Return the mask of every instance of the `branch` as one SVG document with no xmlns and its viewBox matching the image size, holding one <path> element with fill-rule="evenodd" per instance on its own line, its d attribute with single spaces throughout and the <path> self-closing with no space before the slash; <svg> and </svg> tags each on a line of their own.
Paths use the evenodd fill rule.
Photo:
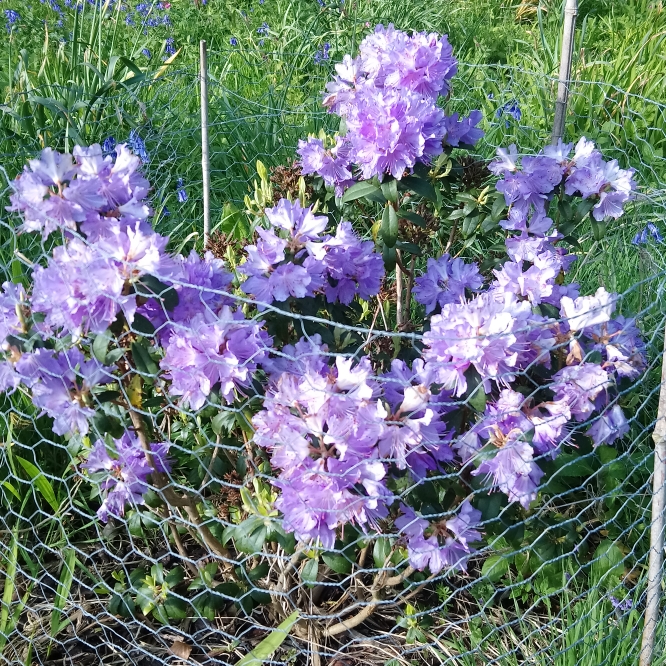
<svg viewBox="0 0 666 666">
<path fill-rule="evenodd" d="M 183 507 L 189 519 L 196 527 L 204 543 L 211 552 L 221 558 L 229 558 L 229 551 L 216 539 L 202 519 L 195 499 L 188 495 L 180 495 L 171 487 L 169 478 L 165 473 L 157 471 L 141 414 L 130 405 L 128 411 L 138 439 L 143 449 L 149 464 L 152 469 L 152 476 L 156 486 L 163 498 L 166 504 L 172 507 L 177 506 Z"/>
</svg>

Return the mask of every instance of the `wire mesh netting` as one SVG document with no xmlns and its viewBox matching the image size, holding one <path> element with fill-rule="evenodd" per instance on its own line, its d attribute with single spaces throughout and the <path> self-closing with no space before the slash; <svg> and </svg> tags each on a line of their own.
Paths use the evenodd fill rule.
<svg viewBox="0 0 666 666">
<path fill-rule="evenodd" d="M 401 326 L 391 305 L 400 294 L 395 273 L 373 294 L 341 316 L 333 299 L 298 309 L 286 299 L 250 298 L 238 285 L 245 244 L 259 244 L 254 206 L 302 196 L 293 163 L 298 139 L 336 126 L 319 102 L 330 71 L 314 77 L 306 55 L 232 50 L 214 56 L 209 85 L 213 258 L 172 257 L 202 246 L 198 73 L 184 68 L 108 98 L 81 130 L 87 143 L 130 142 L 150 183 L 154 229 L 171 237 L 170 256 L 141 226 L 132 246 L 106 240 L 89 219 L 82 235 L 18 233 L 19 216 L 2 213 L 2 264 L 7 279 L 25 288 L 4 292 L 2 305 L 6 355 L 3 371 L 1 564 L 4 582 L 0 621 L 0 646 L 5 663 L 254 664 L 636 664 L 641 638 L 651 515 L 653 442 L 663 357 L 663 252 L 660 242 L 666 191 L 664 105 L 600 82 L 572 83 L 566 134 L 594 140 L 605 156 L 637 169 L 638 193 L 609 235 L 576 239 L 577 258 L 563 280 L 598 299 L 572 303 L 569 312 L 521 298 L 479 301 L 490 312 L 457 329 L 445 328 L 458 304 L 442 304 L 442 317 L 424 329 L 424 313 L 412 298 Z M 556 80 L 507 66 L 460 65 L 448 112 L 484 111 L 486 136 L 461 168 L 477 198 L 491 178 L 485 167 L 497 148 L 515 142 L 528 154 L 548 143 Z M 481 242 L 438 233 L 438 226 L 466 200 L 413 210 L 436 226 L 420 241 L 478 262 L 487 291 L 501 265 L 483 262 L 500 251 Z M 454 362 L 434 350 L 453 339 L 468 355 L 477 345 L 480 358 L 496 353 L 494 370 L 484 376 L 471 361 L 452 384 L 441 379 Z M 39 145 L 35 140 L 2 157 L 12 179 Z M 371 240 L 378 212 L 369 204 L 355 214 L 354 233 Z M 77 142 L 66 123 L 44 143 L 71 150 Z M 663 663 L 664 624 L 658 624 L 655 663 Z M 130 163 L 122 187 L 144 187 Z M 411 263 L 412 281 L 426 270 L 425 258 Z M 442 366 L 430 377 L 422 359 Z M 104 273 L 112 263 L 123 279 Z"/>
</svg>

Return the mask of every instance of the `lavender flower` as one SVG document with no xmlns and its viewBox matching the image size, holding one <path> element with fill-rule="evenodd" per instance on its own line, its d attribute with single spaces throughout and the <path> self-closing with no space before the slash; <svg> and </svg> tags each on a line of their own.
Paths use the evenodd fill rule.
<svg viewBox="0 0 666 666">
<path fill-rule="evenodd" d="M 85 436 L 89 430 L 88 421 L 95 413 L 92 407 L 91 390 L 95 385 L 108 383 L 110 369 L 102 366 L 95 360 L 85 360 L 81 352 L 75 348 L 55 355 L 43 349 L 31 354 L 23 354 L 16 364 L 16 370 L 22 382 L 31 388 L 33 404 L 54 419 L 53 430 L 56 434 L 78 433 Z"/>
<path fill-rule="evenodd" d="M 415 280 L 415 286 L 413 293 L 416 300 L 426 306 L 426 313 L 432 312 L 437 305 L 442 306 L 448 303 L 457 303 L 465 299 L 466 289 L 477 292 L 481 287 L 483 282 L 475 263 L 467 264 L 460 258 L 451 259 L 447 252 L 437 260 L 429 258 L 427 264 L 427 270 L 425 274 Z"/>
<path fill-rule="evenodd" d="M 310 137 L 307 141 L 299 140 L 297 152 L 301 159 L 301 172 L 305 175 L 317 174 L 323 178 L 326 185 L 335 187 L 336 196 L 341 197 L 346 188 L 353 184 L 354 180 L 350 169 L 351 149 L 351 144 L 342 137 L 336 137 L 336 145 L 330 149 L 325 149 L 323 140 Z"/>
<path fill-rule="evenodd" d="M 235 399 L 236 391 L 248 386 L 258 363 L 264 358 L 266 340 L 262 336 L 259 324 L 245 320 L 241 311 L 234 312 L 226 305 L 221 308 L 214 323 L 207 323 L 203 317 L 195 317 L 188 328 L 181 326 L 175 327 L 166 344 L 164 359 L 159 363 L 165 377 L 171 381 L 169 389 L 170 395 L 181 397 L 181 402 L 194 410 L 200 409 L 215 386 L 219 386 L 220 395 L 228 404 Z"/>
<path fill-rule="evenodd" d="M 137 438 L 126 431 L 120 439 L 113 439 L 115 451 L 108 451 L 104 440 L 96 441 L 83 467 L 97 480 L 105 499 L 96 514 L 102 522 L 107 522 L 110 516 L 117 518 L 123 518 L 126 504 L 139 505 L 144 503 L 143 497 L 148 489 L 147 478 L 153 471 Z M 170 466 L 167 458 L 168 444 L 151 442 L 150 447 L 152 460 L 156 470 L 160 472 L 169 472 Z"/>
<path fill-rule="evenodd" d="M 409 561 L 414 568 L 422 570 L 428 567 L 432 574 L 436 574 L 445 569 L 466 569 L 466 561 L 475 550 L 469 544 L 481 540 L 481 533 L 476 529 L 481 519 L 481 512 L 473 508 L 466 500 L 461 506 L 460 512 L 455 518 L 445 521 L 440 521 L 431 527 L 428 522 L 420 518 L 407 506 L 401 505 L 402 516 L 395 520 L 396 527 L 406 536 Z M 426 538 L 424 531 L 432 531 L 432 535 Z M 445 542 L 442 546 L 439 537 Z"/>
<path fill-rule="evenodd" d="M 614 595 L 609 595 L 609 599 L 613 608 L 619 611 L 629 611 L 633 607 L 633 603 L 630 597 L 627 597 L 622 600 L 617 599 Z"/>
</svg>

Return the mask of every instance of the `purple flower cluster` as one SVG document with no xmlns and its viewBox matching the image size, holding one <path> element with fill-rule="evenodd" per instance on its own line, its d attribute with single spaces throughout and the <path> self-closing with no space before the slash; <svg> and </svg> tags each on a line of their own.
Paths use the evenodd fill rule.
<svg viewBox="0 0 666 666">
<path fill-rule="evenodd" d="M 616 160 L 606 162 L 593 143 L 582 137 L 577 144 L 564 144 L 560 139 L 557 145 L 547 147 L 537 155 L 520 157 L 514 143 L 506 149 L 498 149 L 496 158 L 489 166 L 490 171 L 502 178 L 497 184 L 497 188 L 504 196 L 509 209 L 508 219 L 501 223 L 505 229 L 530 232 L 539 235 L 545 235 L 553 224 L 548 215 L 548 206 L 555 193 L 563 190 L 569 196 L 575 195 L 595 202 L 591 212 L 597 221 L 602 221 L 608 217 L 616 219 L 622 215 L 624 204 L 632 198 L 636 184 L 633 179 L 634 169 L 621 170 Z"/>
<path fill-rule="evenodd" d="M 276 207 L 264 211 L 271 229 L 257 228 L 258 243 L 246 247 L 247 260 L 239 269 L 248 277 L 242 285 L 243 291 L 256 299 L 260 309 L 275 301 L 283 302 L 290 298 L 301 298 L 324 294 L 329 303 L 340 302 L 348 305 L 356 295 L 366 299 L 378 293 L 384 273 L 383 260 L 375 251 L 373 242 L 360 240 L 348 222 L 340 222 L 334 236 L 324 235 L 328 224 L 327 216 L 315 216 L 311 208 L 303 208 L 298 201 L 292 202 L 282 198 Z"/>
<path fill-rule="evenodd" d="M 431 312 L 439 303 L 442 313 L 431 316 L 430 329 L 424 335 L 425 373 L 437 384 L 459 396 L 469 395 L 472 375 L 490 397 L 499 389 L 499 398 L 489 403 L 480 419 L 452 442 L 452 449 L 466 462 L 479 456 L 480 463 L 472 473 L 487 478 L 493 486 L 527 508 L 536 497 L 543 472 L 538 465 L 538 456 L 556 456 L 580 422 L 591 424 L 586 432 L 595 446 L 612 443 L 628 433 L 629 425 L 615 396 L 618 381 L 639 376 L 645 370 L 645 347 L 633 320 L 613 316 L 617 297 L 600 287 L 594 295 L 580 297 L 576 284 L 556 284 L 575 259 L 553 244 L 561 237 L 555 233 L 548 237 L 530 234 L 524 229 L 520 235 L 507 239 L 507 260 L 488 289 L 468 299 L 465 289 L 477 290 L 481 287 L 475 267 L 459 263 L 453 271 L 453 262 L 446 256 L 437 262 L 429 261 L 427 274 L 417 281 L 416 297 Z M 550 383 L 545 385 L 551 392 L 541 399 L 525 396 L 511 386 L 538 363 L 550 374 Z M 560 309 L 561 320 L 553 320 L 538 313 L 540 303 Z M 602 355 L 599 363 L 585 361 L 593 352 Z M 438 284 L 445 289 L 438 293 Z"/>
<path fill-rule="evenodd" d="M 319 541 L 325 549 L 333 547 L 338 527 L 350 522 L 364 529 L 377 529 L 377 520 L 387 517 L 394 499 L 386 484 L 391 466 L 422 479 L 429 470 L 442 469 L 441 465 L 453 459 L 449 432 L 441 419 L 445 411 L 440 396 L 430 394 L 420 361 L 411 371 L 402 361 L 396 360 L 390 373 L 375 378 L 368 357 L 358 361 L 336 357 L 334 365 L 327 363 L 331 357 L 319 339 L 302 340 L 295 347 L 283 350 L 293 360 L 269 359 L 266 367 L 271 379 L 263 410 L 253 418 L 256 444 L 270 451 L 272 464 L 280 473 L 274 484 L 282 490 L 276 506 L 285 516 L 285 528 L 304 541 Z"/>
<path fill-rule="evenodd" d="M 213 388 L 218 384 L 221 398 L 228 403 L 234 402 L 236 391 L 248 386 L 257 368 L 257 363 L 263 359 L 265 346 L 271 342 L 261 331 L 261 323 L 245 320 L 241 311 L 234 311 L 225 304 L 212 321 L 208 321 L 202 316 L 196 316 L 186 328 L 181 325 L 174 326 L 165 346 L 165 355 L 159 366 L 165 371 L 164 378 L 171 381 L 169 392 L 171 396 L 181 396 L 181 404 L 188 404 L 193 411 L 203 407 Z"/>
<path fill-rule="evenodd" d="M 417 301 L 426 306 L 426 313 L 432 312 L 438 305 L 441 307 L 448 303 L 457 303 L 465 299 L 466 290 L 478 291 L 483 283 L 476 264 L 467 264 L 460 258 L 451 259 L 448 253 L 436 260 L 429 257 L 427 264 L 427 270 L 425 274 L 415 280 L 414 296 Z"/>
<path fill-rule="evenodd" d="M 444 142 L 452 146 L 475 143 L 484 133 L 475 127 L 481 119 L 480 112 L 473 112 L 468 119 L 459 120 L 458 114 L 448 117 L 437 105 L 437 97 L 448 93 L 450 80 L 457 70 L 457 64 L 447 39 L 434 34 L 416 33 L 410 36 L 390 25 L 386 28 L 381 25 L 359 45 L 359 55 L 354 59 L 347 55 L 336 67 L 337 74 L 327 87 L 324 105 L 345 120 L 346 134 L 335 138 L 335 148 L 326 149 L 322 141 L 313 138 L 300 142 L 298 150 L 303 174 L 319 174 L 328 186 L 334 186 L 339 196 L 352 182 L 352 165 L 356 165 L 363 180 L 377 176 L 381 181 L 387 173 L 398 180 L 418 163 L 428 163 L 443 151 Z"/>
<path fill-rule="evenodd" d="M 114 381 L 111 373 L 112 369 L 103 366 L 94 359 L 85 360 L 83 353 L 76 348 L 54 354 L 51 350 L 39 349 L 30 353 L 18 354 L 15 348 L 0 373 L 0 388 L 6 390 L 22 384 L 31 389 L 32 401 L 41 411 L 54 419 L 53 430 L 57 435 L 76 434 L 86 435 L 89 431 L 89 421 L 95 414 L 95 404 L 91 389 Z"/>
<path fill-rule="evenodd" d="M 469 501 L 464 501 L 458 515 L 451 519 L 431 523 L 417 516 L 409 506 L 401 505 L 402 514 L 394 523 L 407 542 L 407 547 L 410 564 L 419 571 L 428 567 L 434 575 L 445 569 L 466 569 L 466 560 L 475 550 L 470 544 L 481 540 L 481 534 L 477 528 L 481 519 L 481 512 L 473 508 Z M 424 533 L 430 533 L 427 538 Z"/>
<path fill-rule="evenodd" d="M 87 461 L 83 466 L 98 483 L 104 497 L 102 504 L 96 513 L 101 522 L 108 522 L 109 516 L 119 518 L 124 516 L 126 504 L 139 505 L 144 503 L 143 496 L 149 488 L 147 479 L 153 471 L 167 472 L 171 469 L 167 456 L 169 445 L 161 442 L 150 444 L 150 457 L 154 466 L 153 470 L 141 445 L 135 435 L 125 432 L 120 439 L 113 439 L 115 450 L 109 451 L 104 440 L 97 440 L 89 454 Z"/>
</svg>

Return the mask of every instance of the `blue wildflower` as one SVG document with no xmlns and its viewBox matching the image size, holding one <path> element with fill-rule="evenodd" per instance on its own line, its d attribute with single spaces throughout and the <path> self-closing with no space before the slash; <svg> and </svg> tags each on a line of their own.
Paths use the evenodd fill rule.
<svg viewBox="0 0 666 666">
<path fill-rule="evenodd" d="M 170 37 L 166 39 L 165 46 L 165 53 L 170 56 L 176 53 L 176 49 L 174 45 L 174 37 Z"/>
<path fill-rule="evenodd" d="M 322 62 L 329 59 L 329 55 L 330 45 L 329 43 L 325 43 L 322 50 L 317 51 L 314 56 L 314 62 L 317 64 L 322 64 Z"/>
<path fill-rule="evenodd" d="M 238 41 L 237 38 L 231 36 L 230 41 L 231 46 L 236 46 L 238 45 Z"/>
<path fill-rule="evenodd" d="M 257 33 L 260 35 L 268 35 L 269 31 L 269 25 L 265 22 L 257 29 Z"/>
<path fill-rule="evenodd" d="M 148 155 L 145 144 L 143 140 L 138 134 L 137 130 L 133 129 L 130 133 L 128 141 L 128 145 L 136 155 L 140 158 L 142 162 L 147 163 L 150 161 L 149 153 Z"/>
<path fill-rule="evenodd" d="M 522 116 L 522 112 L 518 103 L 515 99 L 499 107 L 496 111 L 495 115 L 497 119 L 508 116 L 513 118 L 515 121 L 519 122 Z M 509 128 L 510 121 L 505 117 L 505 126 Z"/>
<path fill-rule="evenodd" d="M 103 141 L 102 146 L 102 150 L 104 155 L 108 155 L 114 152 L 116 146 L 116 142 L 115 137 L 109 136 Z"/>
<path fill-rule="evenodd" d="M 134 26 L 135 24 L 134 18 L 129 14 L 127 14 L 125 18 L 125 22 L 127 26 Z"/>
<path fill-rule="evenodd" d="M 138 13 L 142 15 L 147 16 L 150 11 L 150 7 L 148 4 L 144 3 L 139 3 L 135 8 Z"/>
<path fill-rule="evenodd" d="M 627 611 L 631 609 L 633 604 L 632 605 L 632 600 L 628 597 L 623 600 L 619 600 L 610 594 L 609 599 L 614 609 L 621 611 Z"/>
<path fill-rule="evenodd" d="M 260 39 L 258 43 L 260 47 L 264 45 L 264 39 Z"/>
<path fill-rule="evenodd" d="M 141 50 L 141 54 L 145 56 L 147 58 L 151 58 L 151 53 L 149 49 L 148 48 L 144 48 Z"/>
<path fill-rule="evenodd" d="M 325 7 L 325 3 L 324 0 L 317 0 L 318 3 L 321 8 L 323 8 Z"/>
<path fill-rule="evenodd" d="M 20 15 L 17 11 L 10 9 L 6 10 L 5 9 L 6 25 L 7 32 L 11 32 L 11 28 L 16 22 L 20 20 Z"/>
<path fill-rule="evenodd" d="M 179 203 L 183 203 L 187 202 L 188 198 L 187 192 L 184 188 L 184 182 L 181 176 L 177 181 L 177 198 Z"/>
<path fill-rule="evenodd" d="M 646 245 L 650 238 L 659 243 L 663 242 L 663 237 L 654 223 L 649 222 L 644 229 L 636 234 L 632 240 L 632 245 Z"/>
</svg>

